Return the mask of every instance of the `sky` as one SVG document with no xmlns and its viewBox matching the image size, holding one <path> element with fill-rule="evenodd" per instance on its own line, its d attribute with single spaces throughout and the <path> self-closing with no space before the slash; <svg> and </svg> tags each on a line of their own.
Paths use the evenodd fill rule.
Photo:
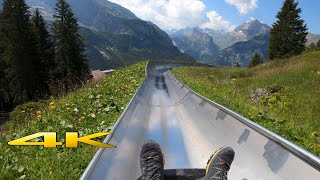
<svg viewBox="0 0 320 180">
<path fill-rule="evenodd" d="M 118 4 L 132 11 L 138 17 L 144 20 L 153 22 L 161 28 L 165 30 L 179 29 L 187 27 L 193 27 L 198 26 L 204 28 L 210 28 L 218 30 L 232 31 L 236 27 L 245 22 L 251 19 L 257 19 L 271 26 L 276 20 L 276 16 L 282 5 L 285 0 L 110 0 L 110 1 Z M 320 0 L 299 0 L 299 6 L 302 10 L 301 16 L 306 22 L 310 32 L 320 34 Z"/>
</svg>

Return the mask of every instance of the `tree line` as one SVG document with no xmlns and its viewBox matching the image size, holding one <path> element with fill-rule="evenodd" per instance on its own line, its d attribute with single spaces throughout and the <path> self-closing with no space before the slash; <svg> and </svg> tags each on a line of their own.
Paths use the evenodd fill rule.
<svg viewBox="0 0 320 180">
<path fill-rule="evenodd" d="M 269 49 L 268 55 L 270 60 L 286 58 L 296 55 L 302 54 L 306 49 L 305 45 L 307 41 L 308 30 L 307 26 L 305 22 L 300 15 L 302 11 L 301 8 L 298 8 L 298 3 L 293 0 L 285 0 L 281 9 L 276 17 L 277 21 L 272 25 Z M 250 64 L 250 68 L 262 63 L 261 58 L 259 53 L 255 53 L 255 54 Z"/>
<path fill-rule="evenodd" d="M 0 111 L 8 111 L 18 105 L 28 101 L 43 99 L 50 96 L 68 92 L 76 88 L 89 78 L 89 70 L 85 53 L 83 40 L 79 33 L 79 26 L 69 5 L 65 0 L 57 0 L 52 24 L 48 25 L 38 9 L 32 15 L 24 0 L 3 0 L 3 8 L 0 14 Z"/>
</svg>

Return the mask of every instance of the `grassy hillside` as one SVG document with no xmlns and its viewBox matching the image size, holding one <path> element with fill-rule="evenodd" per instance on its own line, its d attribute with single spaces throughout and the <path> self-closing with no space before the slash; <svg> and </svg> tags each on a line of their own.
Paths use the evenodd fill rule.
<svg viewBox="0 0 320 180">
<path fill-rule="evenodd" d="M 263 126 L 297 144 L 317 155 L 320 156 L 320 77 L 320 51 L 313 51 L 293 58 L 273 61 L 252 69 L 238 68 L 227 68 L 223 69 L 209 68 L 189 67 L 174 69 L 174 74 L 191 88 L 202 95 L 239 113 Z"/>
<path fill-rule="evenodd" d="M 53 99 L 46 101 L 34 103 L 30 103 L 17 107 L 11 114 L 11 120 L 0 132 L 0 179 L 78 179 L 81 175 L 87 166 L 97 150 L 98 149 L 89 145 L 84 145 L 80 143 L 80 147 L 76 149 L 68 149 L 61 147 L 50 149 L 45 149 L 41 147 L 26 147 L 10 146 L 6 144 L 12 140 L 39 132 L 58 132 L 58 141 L 63 141 L 65 132 L 79 132 L 80 135 L 86 135 L 110 130 L 145 77 L 145 63 L 140 63 L 130 67 L 121 69 L 113 74 L 106 77 L 96 84 L 92 84 L 59 100 Z"/>
</svg>

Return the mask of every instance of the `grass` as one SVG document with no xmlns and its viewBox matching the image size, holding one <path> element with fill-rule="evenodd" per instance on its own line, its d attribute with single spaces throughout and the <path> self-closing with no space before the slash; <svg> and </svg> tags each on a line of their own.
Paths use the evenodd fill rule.
<svg viewBox="0 0 320 180">
<path fill-rule="evenodd" d="M 172 70 L 178 78 L 191 88 L 202 95 L 254 121 L 287 139 L 310 151 L 320 157 L 320 51 L 313 51 L 289 59 L 285 59 L 270 61 L 252 69 L 242 68 L 226 68 L 222 69 L 214 68 L 192 67 L 185 67 Z M 269 93 L 259 96 L 259 101 L 254 101 L 251 96 L 253 92 L 257 92 L 259 88 L 263 89 Z"/>
<path fill-rule="evenodd" d="M 16 108 L 11 114 L 11 119 L 0 133 L 0 179 L 78 179 L 84 171 L 98 149 L 89 145 L 80 144 L 79 148 L 75 149 L 69 149 L 62 147 L 48 149 L 38 146 L 9 146 L 7 143 L 12 140 L 39 132 L 58 132 L 58 141 L 64 142 L 64 138 L 65 132 L 79 132 L 80 135 L 87 135 L 110 130 L 142 82 L 145 76 L 145 63 L 140 63 L 130 67 L 124 68 L 119 70 L 113 74 L 108 76 L 96 83 L 90 85 L 61 99 L 53 99 L 46 101 L 27 103 Z"/>
</svg>

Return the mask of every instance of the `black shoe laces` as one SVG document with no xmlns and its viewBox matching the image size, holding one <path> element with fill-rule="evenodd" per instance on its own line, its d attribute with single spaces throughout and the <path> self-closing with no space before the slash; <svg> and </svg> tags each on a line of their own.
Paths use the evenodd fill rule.
<svg viewBox="0 0 320 180">
<path fill-rule="evenodd" d="M 224 163 L 222 175 L 222 179 L 225 180 L 227 180 L 227 175 L 230 168 L 230 166 L 226 163 L 225 163 L 221 160 L 222 163 Z"/>
<path fill-rule="evenodd" d="M 218 169 L 219 174 L 218 172 L 217 176 L 218 174 L 218 177 L 215 176 L 209 179 L 216 179 L 223 180 L 227 180 L 227 178 L 228 172 L 230 168 L 230 166 L 221 159 L 220 158 L 220 163 L 216 164 L 216 166 L 219 166 L 215 168 Z"/>
</svg>

